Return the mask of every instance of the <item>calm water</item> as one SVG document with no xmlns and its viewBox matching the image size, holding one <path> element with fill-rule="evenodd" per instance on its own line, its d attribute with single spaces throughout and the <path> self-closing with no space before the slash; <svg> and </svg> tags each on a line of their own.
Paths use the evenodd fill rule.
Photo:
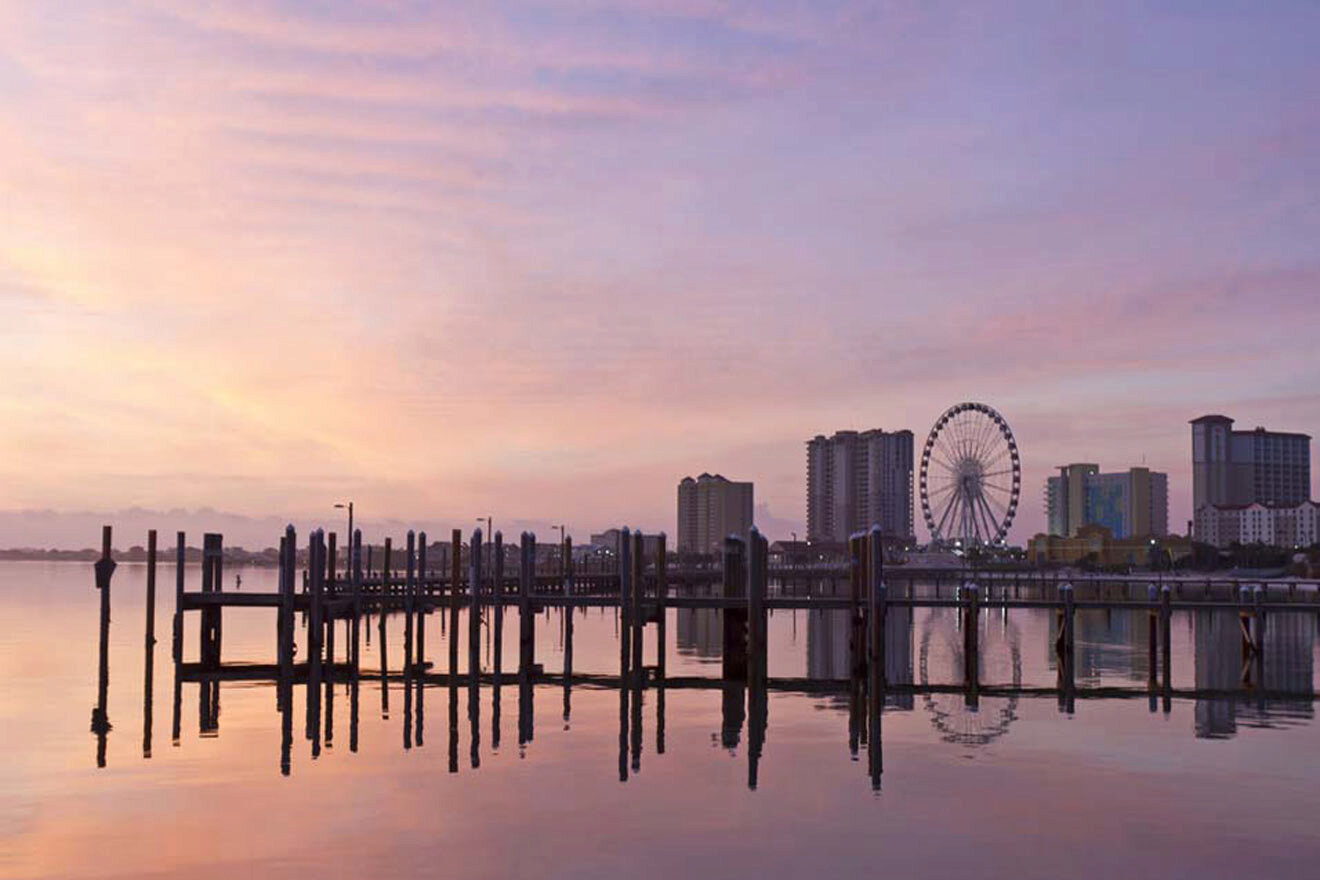
<svg viewBox="0 0 1320 880">
<path fill-rule="evenodd" d="M 501 688 L 498 726 L 492 689 L 430 687 L 406 695 L 403 683 L 362 679 L 356 753 L 349 750 L 350 703 L 347 685 L 334 686 L 333 734 L 315 756 L 304 731 L 305 688 L 295 687 L 294 736 L 288 775 L 281 772 L 281 722 L 274 684 L 223 683 L 216 730 L 200 732 L 199 684 L 181 687 L 181 737 L 173 742 L 172 565 L 160 569 L 150 743 L 144 741 L 144 567 L 122 563 L 114 577 L 105 767 L 99 768 L 91 718 L 97 695 L 98 599 L 87 564 L 0 563 L 0 877 L 370 877 L 409 873 L 461 877 L 750 877 L 889 873 L 902 877 L 1318 876 L 1320 861 L 1320 736 L 1311 699 L 1174 699 L 1168 710 L 1144 697 L 1078 700 L 1070 716 L 1053 696 L 983 696 L 973 711 L 959 694 L 891 696 L 882 720 L 883 777 L 878 793 L 868 777 L 866 745 L 850 750 L 847 692 L 771 692 L 756 789 L 749 787 L 749 735 L 740 689 L 667 687 L 662 725 L 654 686 L 644 692 L 639 736 L 614 689 L 576 687 L 566 713 L 562 685 L 538 685 L 521 707 L 516 675 Z M 1051 687 L 1055 682 L 1049 614 L 990 611 L 982 617 L 982 679 L 989 684 Z M 1146 687 L 1145 614 L 1080 613 L 1076 651 L 1078 686 Z M 802 611 L 770 617 L 770 676 L 834 680 L 847 674 L 846 630 L 838 613 Z M 1235 616 L 1175 614 L 1173 688 L 1238 690 L 1241 667 Z M 890 621 L 890 678 L 920 683 L 957 683 L 962 639 L 953 613 L 922 609 Z M 1315 690 L 1316 617 L 1306 614 L 1270 617 L 1264 683 L 1272 691 L 1308 694 Z M 667 630 L 669 679 L 719 675 L 720 625 L 716 612 L 671 610 Z M 267 609 L 224 612 L 224 661 L 274 662 L 275 614 Z M 575 615 L 574 671 L 618 675 L 615 614 L 592 610 Z M 562 669 L 561 613 L 537 617 L 537 659 L 552 673 Z M 439 614 L 426 623 L 426 657 L 443 673 L 449 651 Z M 388 620 L 389 667 L 403 664 L 402 617 Z M 244 590 L 274 590 L 274 570 L 241 570 Z M 504 617 L 505 671 L 516 666 L 517 619 Z M 361 665 L 380 669 L 379 637 L 373 621 Z M 197 619 L 189 613 L 187 658 L 197 656 Z M 490 628 L 482 628 L 482 666 L 491 665 Z M 656 662 L 651 627 L 644 662 Z"/>
</svg>

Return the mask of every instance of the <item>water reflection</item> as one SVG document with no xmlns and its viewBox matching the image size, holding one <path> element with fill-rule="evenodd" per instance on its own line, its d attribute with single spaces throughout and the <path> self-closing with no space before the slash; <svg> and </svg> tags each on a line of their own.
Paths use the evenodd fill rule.
<svg viewBox="0 0 1320 880">
<path fill-rule="evenodd" d="M 648 726 L 654 728 L 655 756 L 666 754 L 666 693 L 675 689 L 718 692 L 719 725 L 711 740 L 721 749 L 746 758 L 746 785 L 757 789 L 773 755 L 772 694 L 804 693 L 841 717 L 839 737 L 864 765 L 873 789 L 881 789 L 883 715 L 919 710 L 943 741 L 969 750 L 987 746 L 1011 734 L 1026 699 L 1063 695 L 1065 685 L 1039 685 L 1027 680 L 1028 657 L 1037 657 L 1040 668 L 1060 671 L 1058 622 L 1053 614 L 983 609 L 973 617 L 954 609 L 890 606 L 884 622 L 883 668 L 856 661 L 848 612 L 829 608 L 799 612 L 806 639 L 786 648 L 787 615 L 769 619 L 782 630 L 771 635 L 767 654 L 758 654 L 754 639 L 728 637 L 726 615 L 713 609 L 674 608 L 660 622 L 644 612 L 620 621 L 618 677 L 575 670 L 575 610 L 556 608 L 546 625 L 558 629 L 561 666 L 549 672 L 535 660 L 537 608 L 511 608 L 521 647 L 516 675 L 519 754 L 529 755 L 534 745 L 536 692 L 547 686 L 559 689 L 566 727 L 574 688 L 612 688 L 618 693 L 618 778 L 623 782 L 643 771 Z M 214 737 L 221 731 L 221 691 L 237 682 L 270 686 L 280 719 L 279 768 L 287 776 L 292 768 L 294 696 L 304 695 L 305 738 L 313 760 L 334 744 L 336 688 L 348 696 L 349 751 L 358 751 L 362 682 L 380 686 L 383 703 L 391 687 L 403 686 L 402 745 L 406 751 L 424 744 L 424 695 L 428 687 L 444 687 L 448 696 L 448 768 L 456 773 L 464 735 L 469 767 L 479 770 L 483 758 L 482 701 L 490 699 L 489 749 L 499 750 L 505 608 L 475 611 L 453 602 L 440 607 L 452 665 L 438 673 L 424 660 L 427 607 L 407 600 L 377 619 L 378 669 L 362 669 L 359 619 L 339 608 L 319 624 L 312 613 L 302 639 L 308 656 L 297 660 L 292 649 L 276 665 L 185 662 L 181 650 L 174 664 L 172 740 L 179 743 L 183 689 L 196 686 L 199 736 Z M 1175 617 L 1187 630 L 1191 688 L 1163 692 L 1191 703 L 1195 737 L 1231 738 L 1241 726 L 1265 728 L 1313 722 L 1315 614 L 1269 613 L 1258 635 L 1259 650 L 1248 648 L 1237 611 L 1208 609 Z M 1075 701 L 1144 699 L 1153 694 L 1156 618 L 1146 611 L 1083 611 L 1076 616 L 1075 685 L 1068 683 L 1068 711 Z M 668 675 L 664 635 L 670 620 L 678 627 L 677 652 L 699 660 L 722 656 L 716 676 Z M 105 614 L 98 658 L 95 722 L 104 719 L 109 679 L 106 658 L 110 617 Z M 150 756 L 153 685 L 149 674 L 143 692 L 143 753 Z M 97 766 L 105 765 L 108 720 L 94 726 Z M 805 675 L 769 676 L 768 668 L 795 662 Z M 391 666 L 387 632 L 405 633 L 395 650 L 403 661 Z M 488 627 L 493 653 L 484 665 L 480 650 L 483 626 Z M 588 632 L 590 656 L 599 656 L 602 632 Z M 459 721 L 460 687 L 466 692 L 466 730 Z M 724 663 L 723 645 L 733 645 L 743 656 Z M 143 663 L 149 670 L 153 651 L 147 642 Z M 279 621 L 281 641 L 294 629 Z M 325 637 L 318 650 L 313 641 L 318 627 Z M 458 663 L 465 634 L 467 665 Z"/>
</svg>

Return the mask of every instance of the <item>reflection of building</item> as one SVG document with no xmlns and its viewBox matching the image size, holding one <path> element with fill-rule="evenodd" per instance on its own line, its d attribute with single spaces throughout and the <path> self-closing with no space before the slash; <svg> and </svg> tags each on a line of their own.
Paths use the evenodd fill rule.
<svg viewBox="0 0 1320 880">
<path fill-rule="evenodd" d="M 1311 500 L 1297 505 L 1287 506 L 1271 506 L 1259 503 L 1244 505 L 1205 505 L 1195 511 L 1195 533 L 1199 541 L 1218 547 L 1228 547 L 1235 543 L 1246 544 L 1258 543 L 1282 547 L 1310 547 L 1320 539 L 1320 505 Z"/>
<path fill-rule="evenodd" d="M 753 484 L 749 482 L 733 482 L 722 476 L 703 473 L 698 478 L 686 477 L 678 484 L 678 553 L 719 554 L 726 536 L 734 535 L 745 538 L 753 523 Z"/>
<path fill-rule="evenodd" d="M 850 637 L 849 612 L 842 610 L 813 610 L 807 612 L 807 677 L 812 680 L 835 681 L 847 681 L 850 677 Z M 909 685 L 913 683 L 912 622 L 912 608 L 892 606 L 886 610 L 885 644 L 886 681 L 891 684 Z M 913 707 L 912 693 L 896 694 L 886 694 L 886 706 L 908 709 Z"/>
<path fill-rule="evenodd" d="M 1232 430 L 1233 420 L 1221 415 L 1207 415 L 1192 421 L 1193 487 L 1193 510 L 1197 511 L 1206 506 L 1243 506 L 1258 503 L 1269 506 L 1294 506 L 1310 499 L 1310 468 L 1309 435 L 1268 431 L 1259 427 L 1252 431 Z"/>
<path fill-rule="evenodd" d="M 885 534 L 901 540 L 910 539 L 913 533 L 913 433 L 906 430 L 891 432 L 876 429 L 863 432 L 841 430 L 830 437 L 819 435 L 807 442 L 807 537 L 813 541 L 843 542 L 852 534 L 878 524 Z"/>
<path fill-rule="evenodd" d="M 1030 564 L 1075 564 L 1087 561 L 1103 566 L 1146 566 L 1156 562 L 1176 561 L 1191 554 L 1191 539 L 1179 536 L 1157 538 L 1143 537 L 1114 538 L 1107 528 L 1098 525 L 1082 526 L 1073 537 L 1038 534 L 1027 543 L 1027 559 Z"/>
<path fill-rule="evenodd" d="M 1107 527 L 1115 538 L 1167 535 L 1168 531 L 1168 475 L 1142 467 L 1132 468 L 1125 472 L 1100 473 L 1096 464 L 1073 464 L 1059 468 L 1059 475 L 1047 479 L 1046 500 L 1050 535 L 1074 538 L 1080 528 L 1090 524 Z"/>
<path fill-rule="evenodd" d="M 1263 680 L 1255 686 L 1274 695 L 1296 695 L 1298 699 L 1254 699 L 1243 683 L 1244 666 L 1241 629 L 1237 611 L 1196 611 L 1195 616 L 1194 659 L 1195 685 L 1198 690 L 1240 692 L 1240 697 L 1198 698 L 1195 708 L 1195 736 L 1203 738 L 1226 738 L 1235 735 L 1239 721 L 1249 725 L 1269 725 L 1297 718 L 1311 719 L 1314 713 L 1311 697 L 1314 687 L 1313 648 L 1316 632 L 1315 616 L 1308 613 L 1275 613 L 1266 615 L 1263 656 L 1261 662 Z M 1246 671 L 1254 675 L 1254 663 Z"/>
<path fill-rule="evenodd" d="M 700 658 L 717 659 L 722 658 L 723 640 L 723 631 L 722 618 L 718 609 L 706 608 L 679 608 L 675 610 L 677 627 L 677 646 L 681 653 L 693 654 Z"/>
</svg>

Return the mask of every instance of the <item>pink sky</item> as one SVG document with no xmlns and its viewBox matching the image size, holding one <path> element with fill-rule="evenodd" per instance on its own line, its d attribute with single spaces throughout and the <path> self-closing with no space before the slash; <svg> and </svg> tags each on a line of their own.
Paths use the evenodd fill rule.
<svg viewBox="0 0 1320 880">
<path fill-rule="evenodd" d="M 921 438 L 949 403 L 982 399 L 1010 419 L 1022 449 L 1025 482 L 1015 541 L 1043 527 L 1042 482 L 1053 466 L 1080 459 L 1118 470 L 1142 462 L 1171 474 L 1171 524 L 1180 529 L 1190 512 L 1188 419 L 1212 410 L 1277 429 L 1312 432 L 1320 425 L 1315 328 L 1320 312 L 1320 60 L 1320 11 L 1312 4 L 1103 5 L 735 2 L 211 3 L 0 3 L 0 510 L 97 511 L 210 507 L 254 517 L 339 516 L 330 505 L 351 496 L 365 516 L 463 524 L 489 512 L 506 521 L 567 522 L 578 533 L 620 522 L 672 531 L 677 479 L 707 470 L 753 481 L 774 537 L 804 520 L 804 439 L 841 428 L 910 428 Z"/>
</svg>

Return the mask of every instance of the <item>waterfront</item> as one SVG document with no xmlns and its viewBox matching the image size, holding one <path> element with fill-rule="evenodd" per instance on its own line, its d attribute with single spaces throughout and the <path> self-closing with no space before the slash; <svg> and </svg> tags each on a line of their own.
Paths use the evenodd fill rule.
<svg viewBox="0 0 1320 880">
<path fill-rule="evenodd" d="M 667 876 L 679 871 L 735 876 L 890 869 L 908 876 L 1111 876 L 1119 871 L 1180 876 L 1302 875 L 1320 853 L 1311 830 L 1320 802 L 1313 701 L 1317 619 L 1311 614 L 1273 615 L 1266 643 L 1265 685 L 1296 699 L 1172 699 L 1169 709 L 1144 699 L 1079 699 L 1071 716 L 1052 697 L 982 696 L 974 712 L 959 694 L 894 694 L 883 717 L 883 777 L 877 793 L 868 779 L 865 748 L 850 753 L 847 685 L 817 693 L 770 692 L 756 789 L 749 788 L 749 725 L 729 709 L 722 688 L 666 690 L 662 728 L 654 686 L 643 692 L 639 728 L 621 716 L 617 689 L 574 687 L 567 720 L 562 685 L 538 684 L 525 705 L 513 674 L 502 688 L 497 726 L 492 690 L 433 686 L 407 692 L 399 681 L 361 680 L 355 753 L 349 749 L 351 717 L 346 684 L 334 685 L 334 724 L 316 758 L 302 732 L 305 687 L 294 687 L 296 726 L 287 778 L 281 771 L 281 726 L 273 683 L 224 682 L 213 730 L 202 733 L 198 684 L 183 685 L 180 740 L 170 741 L 174 669 L 168 654 L 169 591 L 158 604 L 149 758 L 144 758 L 143 565 L 123 564 L 114 576 L 105 768 L 98 769 L 90 709 L 96 702 L 97 597 L 89 564 L 3 563 L 0 568 L 2 723 L 6 762 L 0 773 L 0 874 L 16 877 L 374 875 L 425 870 L 445 876 Z M 982 612 L 982 675 L 986 686 L 1053 686 L 1052 616 L 1041 611 Z M 771 678 L 835 680 L 846 676 L 846 624 L 840 612 L 776 611 L 770 616 L 768 671 Z M 1145 613 L 1078 613 L 1077 686 L 1143 687 L 1147 679 Z M 1234 616 L 1175 612 L 1172 639 L 1175 690 L 1240 688 Z M 890 620 L 893 680 L 958 682 L 956 614 L 917 608 Z M 719 677 L 719 611 L 670 609 L 667 672 L 672 678 Z M 588 609 L 575 615 L 574 671 L 607 674 L 618 669 L 614 610 Z M 224 662 L 271 662 L 275 633 L 268 609 L 225 611 Z M 562 613 L 556 608 L 537 617 L 537 659 L 549 674 L 562 668 Z M 448 652 L 439 614 L 428 619 L 426 657 L 442 672 Z M 274 591 L 276 571 L 242 568 L 243 590 Z M 402 665 L 402 616 L 389 619 L 390 667 Z M 378 638 L 362 646 L 363 669 L 379 669 Z M 516 644 L 516 614 L 504 617 L 505 648 Z M 187 568 L 190 590 L 201 569 Z M 643 661 L 655 664 L 653 639 Z M 482 644 L 483 672 L 493 658 Z"/>
</svg>

